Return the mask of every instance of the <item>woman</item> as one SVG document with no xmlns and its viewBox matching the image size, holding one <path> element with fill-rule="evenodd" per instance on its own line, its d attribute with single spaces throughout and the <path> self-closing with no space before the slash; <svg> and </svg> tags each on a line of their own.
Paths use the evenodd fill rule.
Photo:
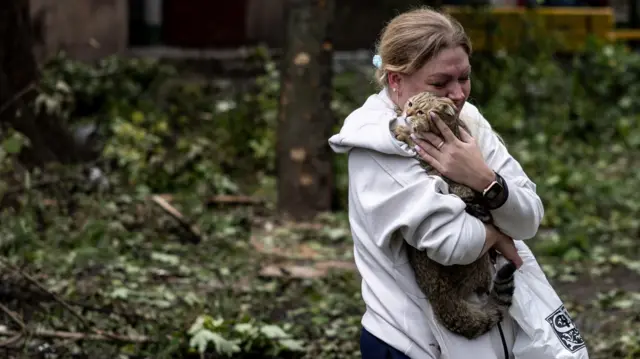
<svg viewBox="0 0 640 359">
<path fill-rule="evenodd" d="M 439 358 L 440 348 L 424 314 L 430 308 L 425 296 L 418 288 L 406 255 L 407 244 L 426 251 L 431 258 L 444 265 L 469 264 L 492 247 L 519 266 L 522 262 L 515 249 L 513 239 L 524 240 L 535 236 L 543 214 L 543 207 L 532 183 L 477 109 L 467 101 L 470 91 L 470 41 L 459 23 L 443 14 L 427 9 L 418 9 L 398 15 L 385 28 L 379 40 L 376 75 L 382 90 L 377 94 L 370 96 L 363 105 L 348 116 L 339 134 L 332 136 L 329 142 L 335 152 L 348 153 L 350 225 L 354 242 L 355 261 L 362 276 L 362 295 L 366 305 L 366 312 L 362 320 L 361 352 L 364 359 L 383 358 Z M 444 138 L 432 134 L 419 141 L 415 151 L 392 137 L 390 130 L 398 120 L 397 112 L 410 96 L 425 90 L 451 98 L 457 105 L 461 118 L 469 124 L 472 134 L 465 134 L 460 141 L 436 118 Z M 451 179 L 466 185 L 483 194 L 492 211 L 496 227 L 484 224 L 464 211 L 465 205 L 458 197 L 447 194 L 447 186 L 441 178 L 428 176 L 415 158 L 416 151 L 426 161 Z M 505 333 L 498 334 L 496 329 L 482 337 L 492 342 L 490 352 L 469 354 L 480 359 L 502 358 L 512 345 L 514 326 L 509 318 L 501 326 Z"/>
</svg>

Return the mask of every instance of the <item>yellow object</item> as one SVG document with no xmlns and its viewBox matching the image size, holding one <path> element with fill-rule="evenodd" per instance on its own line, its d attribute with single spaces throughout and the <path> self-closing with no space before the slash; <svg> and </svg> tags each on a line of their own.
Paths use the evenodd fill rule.
<svg viewBox="0 0 640 359">
<path fill-rule="evenodd" d="M 640 30 L 616 30 L 613 10 L 609 7 L 539 7 L 532 9 L 521 7 L 495 7 L 477 10 L 462 6 L 448 6 L 443 10 L 458 20 L 465 28 L 472 41 L 474 51 L 494 51 L 502 49 L 512 50 L 523 41 L 524 30 L 535 30 L 537 36 L 553 36 L 558 39 L 560 52 L 577 52 L 581 51 L 589 34 L 606 41 L 619 41 L 640 40 Z"/>
<path fill-rule="evenodd" d="M 611 39 L 615 40 L 616 41 L 640 41 L 640 29 L 618 29 L 620 30 L 611 31 L 609 35 Z"/>
</svg>

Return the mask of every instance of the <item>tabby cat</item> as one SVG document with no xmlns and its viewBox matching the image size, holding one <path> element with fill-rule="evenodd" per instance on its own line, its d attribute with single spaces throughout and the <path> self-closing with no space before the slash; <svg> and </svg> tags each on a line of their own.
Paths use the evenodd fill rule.
<svg viewBox="0 0 640 359">
<path fill-rule="evenodd" d="M 415 273 L 416 282 L 431 304 L 435 315 L 442 324 L 451 331 L 472 340 L 489 331 L 502 320 L 511 304 L 515 286 L 514 280 L 515 266 L 510 260 L 492 275 L 495 251 L 491 250 L 469 265 L 456 265 L 444 266 L 429 258 L 425 251 L 420 251 L 408 244 L 407 248 L 409 261 Z M 414 144 L 410 137 L 411 133 L 415 133 L 418 137 L 425 132 L 431 132 L 439 136 L 440 132 L 428 114 L 433 110 L 459 139 L 461 127 L 470 132 L 465 124 L 456 114 L 456 107 L 452 100 L 434 95 L 426 91 L 408 98 L 404 110 L 409 126 L 399 125 L 393 130 L 395 138 L 406 143 L 413 148 Z M 466 212 L 486 223 L 493 223 L 491 213 L 482 204 L 481 195 L 468 187 L 452 181 L 444 176 L 418 157 L 418 159 L 429 175 L 439 176 L 449 185 L 449 193 L 456 195 L 466 203 Z M 468 301 L 473 292 L 481 296 L 487 293 L 489 298 L 479 303 Z"/>
</svg>

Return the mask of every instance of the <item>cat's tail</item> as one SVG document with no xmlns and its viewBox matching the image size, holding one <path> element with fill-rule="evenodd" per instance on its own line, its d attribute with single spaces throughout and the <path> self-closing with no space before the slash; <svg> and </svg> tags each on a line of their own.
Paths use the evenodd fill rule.
<svg viewBox="0 0 640 359">
<path fill-rule="evenodd" d="M 516 265 L 509 261 L 499 269 L 494 276 L 493 285 L 487 301 L 483 304 L 466 301 L 448 301 L 452 307 L 443 312 L 452 314 L 440 317 L 435 312 L 439 319 L 450 331 L 463 336 L 469 339 L 474 339 L 488 332 L 499 323 L 502 321 L 511 304 L 515 287 L 515 278 Z M 462 308 L 456 306 L 462 304 Z"/>
</svg>

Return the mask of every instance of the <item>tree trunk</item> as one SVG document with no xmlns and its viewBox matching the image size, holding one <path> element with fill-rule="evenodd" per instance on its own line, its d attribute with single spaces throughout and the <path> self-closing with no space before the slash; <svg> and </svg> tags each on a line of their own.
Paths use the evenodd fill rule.
<svg viewBox="0 0 640 359">
<path fill-rule="evenodd" d="M 44 111 L 39 114 L 35 113 L 33 103 L 38 93 L 37 86 L 39 79 L 39 72 L 35 58 L 32 51 L 33 41 L 28 0 L 1 0 L 0 5 L 0 60 L 0 125 L 11 127 L 25 135 L 30 141 L 30 146 L 20 157 L 28 164 L 40 165 L 51 161 L 68 162 L 78 159 L 81 153 L 77 150 L 72 137 L 59 119 L 51 116 Z"/>
<path fill-rule="evenodd" d="M 296 219 L 308 219 L 323 211 L 330 211 L 332 203 L 333 176 L 331 151 L 327 141 L 331 134 L 335 120 L 330 107 L 332 95 L 332 44 L 331 40 L 335 0 L 284 0 L 286 26 L 285 49 L 281 64 L 281 82 L 277 139 L 278 206 L 280 211 Z"/>
</svg>

